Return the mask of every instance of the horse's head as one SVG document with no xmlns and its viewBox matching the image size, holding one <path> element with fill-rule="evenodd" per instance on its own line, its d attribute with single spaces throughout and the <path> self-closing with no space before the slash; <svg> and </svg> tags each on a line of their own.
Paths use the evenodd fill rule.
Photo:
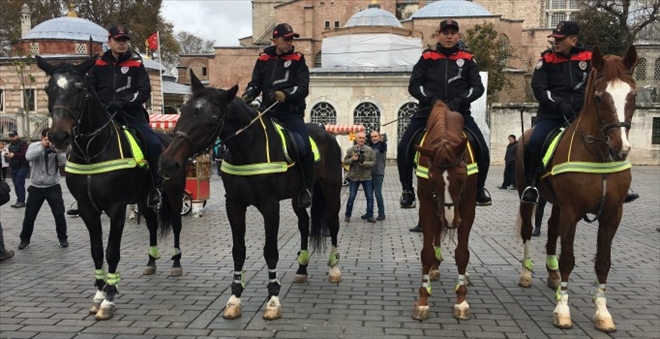
<svg viewBox="0 0 660 339">
<path fill-rule="evenodd" d="M 461 222 L 460 215 L 454 212 L 462 199 L 465 185 L 467 180 L 467 169 L 463 157 L 468 139 L 462 136 L 463 119 L 460 113 L 450 111 L 445 104 L 439 103 L 433 109 L 427 125 L 427 132 L 424 146 L 414 145 L 421 155 L 420 164 L 428 168 L 428 178 L 432 191 L 440 205 L 438 210 L 442 210 L 442 224 L 451 229 L 459 226 Z"/>
<path fill-rule="evenodd" d="M 48 106 L 52 121 L 49 134 L 49 138 L 55 147 L 62 150 L 66 149 L 71 143 L 73 136 L 73 129 L 77 124 L 83 111 L 85 100 L 89 94 L 87 87 L 85 73 L 94 65 L 95 61 L 93 57 L 78 65 L 74 65 L 70 63 L 64 63 L 57 65 L 52 65 L 40 56 L 36 56 L 37 65 L 51 77 L 45 87 L 48 98 Z"/>
<path fill-rule="evenodd" d="M 633 114 L 635 109 L 636 89 L 632 73 L 637 63 L 638 59 L 635 47 L 631 45 L 623 58 L 613 55 L 603 56 L 598 47 L 594 48 L 591 61 L 593 70 L 591 75 L 592 79 L 590 93 L 593 93 L 593 98 L 586 98 L 593 101 L 594 108 L 599 121 L 601 131 L 605 136 L 605 140 L 609 145 L 609 152 L 614 160 L 625 160 L 629 153 L 631 146 L 628 140 L 628 135 Z"/>
<path fill-rule="evenodd" d="M 238 89 L 237 85 L 226 91 L 209 87 L 205 87 L 191 69 L 191 82 L 192 96 L 181 108 L 181 113 L 174 130 L 174 136 L 172 142 L 160 157 L 160 172 L 163 177 L 167 178 L 176 173 L 185 165 L 185 161 L 191 156 L 211 147 L 217 139 L 225 121 L 229 104 L 235 99 Z"/>
</svg>

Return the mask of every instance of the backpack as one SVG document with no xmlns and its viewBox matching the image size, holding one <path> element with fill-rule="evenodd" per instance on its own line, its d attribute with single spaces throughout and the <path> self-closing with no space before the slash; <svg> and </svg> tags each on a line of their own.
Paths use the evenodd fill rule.
<svg viewBox="0 0 660 339">
<path fill-rule="evenodd" d="M 0 181 L 0 206 L 5 204 L 6 203 L 11 199 L 10 194 L 11 190 L 9 185 L 4 181 Z"/>
</svg>

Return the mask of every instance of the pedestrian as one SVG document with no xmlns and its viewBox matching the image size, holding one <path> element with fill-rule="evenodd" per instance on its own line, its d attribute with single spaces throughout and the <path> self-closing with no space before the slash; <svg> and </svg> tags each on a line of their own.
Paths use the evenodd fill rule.
<svg viewBox="0 0 660 339">
<path fill-rule="evenodd" d="M 487 145 L 482 133 L 471 114 L 470 103 L 483 96 L 484 90 L 477 64 L 474 59 L 473 55 L 461 49 L 458 44 L 460 39 L 459 26 L 455 20 L 445 19 L 440 24 L 437 34 L 437 44 L 435 48 L 423 51 L 422 56 L 413 68 L 408 87 L 409 93 L 419 101 L 419 108 L 413 115 L 409 124 L 398 145 L 397 161 L 401 185 L 403 190 L 400 201 L 401 208 L 415 208 L 415 194 L 413 188 L 413 170 L 412 157 L 408 156 L 408 148 L 416 131 L 425 127 L 432 108 L 438 100 L 446 103 L 450 110 L 463 114 L 465 127 L 473 131 L 481 145 Z M 477 206 L 487 206 L 492 204 L 491 199 L 485 192 L 484 188 L 490 162 L 488 147 L 484 147 L 482 155 L 478 160 Z"/>
<path fill-rule="evenodd" d="M 6 155 L 6 160 L 8 161 L 11 172 L 12 181 L 14 185 L 14 188 L 17 199 L 16 203 L 10 206 L 14 208 L 23 208 L 26 206 L 25 201 L 25 180 L 30 171 L 29 161 L 26 160 L 25 155 L 28 148 L 28 144 L 22 140 L 16 131 L 12 131 L 7 135 L 9 135 L 11 142 L 8 147 L 8 151 Z"/>
<path fill-rule="evenodd" d="M 544 198 L 540 197 L 538 203 L 536 207 L 535 218 L 535 227 L 532 232 L 531 236 L 539 236 L 540 234 L 544 212 L 544 208 L 545 208 L 547 202 Z"/>
<path fill-rule="evenodd" d="M 385 211 L 384 202 L 382 194 L 382 190 L 385 172 L 387 147 L 387 140 L 385 134 L 381 134 L 377 131 L 372 131 L 370 134 L 371 141 L 370 146 L 375 154 L 375 164 L 372 168 L 372 181 L 373 191 L 376 201 L 378 209 L 378 215 L 376 220 L 380 221 L 385 220 Z M 363 214 L 360 219 L 368 219 L 368 213 Z"/>
<path fill-rule="evenodd" d="M 7 250 L 5 246 L 2 225 L 0 222 L 0 261 L 3 261 L 12 258 L 15 254 L 13 250 Z M 4 181 L 0 181 L 0 206 L 4 205 L 7 201 L 11 200 L 10 189 L 9 185 Z"/>
<path fill-rule="evenodd" d="M 242 98 L 248 105 L 262 93 L 262 103 L 259 109 L 263 110 L 276 103 L 267 114 L 275 118 L 283 125 L 292 132 L 299 146 L 300 152 L 299 161 L 305 185 L 298 195 L 298 206 L 306 208 L 311 206 L 312 198 L 314 156 L 311 149 L 308 132 L 303 119 L 306 105 L 305 100 L 309 92 L 309 70 L 303 54 L 294 50 L 293 39 L 299 37 L 289 24 L 282 23 L 275 26 L 272 36 L 272 45 L 263 50 L 256 62 L 251 79 Z"/>
<path fill-rule="evenodd" d="M 497 188 L 503 189 L 507 189 L 507 187 L 512 186 L 512 189 L 515 189 L 515 162 L 517 146 L 518 143 L 515 135 L 511 134 L 508 138 L 509 142 L 505 154 L 505 165 L 503 183 Z"/>
<path fill-rule="evenodd" d="M 344 158 L 343 163 L 349 166 L 348 177 L 350 179 L 349 196 L 346 207 L 345 222 L 350 222 L 354 201 L 356 197 L 359 186 L 362 185 L 367 201 L 367 207 L 366 220 L 371 223 L 375 223 L 376 219 L 373 216 L 373 193 L 372 168 L 375 164 L 375 154 L 373 150 L 366 145 L 366 136 L 364 132 L 358 132 L 355 139 L 356 143 L 348 149 Z"/>
<path fill-rule="evenodd" d="M 162 147 L 158 137 L 148 122 L 148 114 L 143 105 L 150 99 L 151 91 L 149 76 L 143 63 L 140 54 L 129 49 L 130 36 L 128 30 L 123 26 L 119 25 L 111 27 L 108 31 L 108 50 L 96 60 L 96 64 L 89 72 L 92 86 L 96 91 L 100 100 L 110 114 L 114 114 L 115 119 L 121 123 L 139 131 L 145 137 L 148 150 L 145 155 L 148 161 L 153 185 L 147 199 L 147 206 L 156 209 L 160 208 L 162 179 L 158 173 L 158 160 L 162 151 Z"/>
<path fill-rule="evenodd" d="M 9 163 L 6 157 L 8 150 L 4 142 L 0 141 L 0 160 L 1 164 L 0 175 L 0 181 L 6 181 L 7 171 L 9 167 Z"/>
<path fill-rule="evenodd" d="M 60 174 L 59 167 L 66 165 L 66 152 L 57 151 L 50 143 L 48 135 L 49 128 L 44 128 L 41 133 L 42 137 L 40 141 L 32 143 L 29 147 L 26 154 L 26 159 L 32 164 L 31 184 L 28 189 L 28 198 L 20 238 L 19 250 L 29 247 L 31 238 L 34 228 L 34 223 L 44 201 L 48 202 L 55 221 L 56 231 L 60 247 L 65 248 L 69 246 L 68 242 L 66 218 L 64 217 L 65 209 L 61 187 L 59 183 Z"/>
</svg>

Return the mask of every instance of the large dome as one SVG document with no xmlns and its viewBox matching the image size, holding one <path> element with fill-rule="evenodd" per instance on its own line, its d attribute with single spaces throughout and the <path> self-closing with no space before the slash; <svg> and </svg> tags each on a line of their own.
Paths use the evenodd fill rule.
<svg viewBox="0 0 660 339">
<path fill-rule="evenodd" d="M 464 17 L 493 16 L 493 14 L 483 7 L 470 1 L 462 0 L 442 0 L 427 5 L 416 12 L 410 17 L 411 19 L 428 18 L 442 18 L 449 17 L 453 18 Z"/>
<path fill-rule="evenodd" d="M 367 26 L 379 26 L 402 27 L 401 23 L 399 21 L 394 15 L 387 11 L 380 9 L 380 5 L 370 5 L 368 9 L 359 12 L 353 15 L 347 22 L 344 27 Z"/>
<path fill-rule="evenodd" d="M 107 41 L 108 34 L 106 29 L 91 21 L 75 17 L 60 17 L 45 21 L 37 25 L 21 38 L 21 40 L 45 40 L 43 39 L 58 40 L 89 41 L 91 35 L 93 41 L 103 43 Z"/>
</svg>

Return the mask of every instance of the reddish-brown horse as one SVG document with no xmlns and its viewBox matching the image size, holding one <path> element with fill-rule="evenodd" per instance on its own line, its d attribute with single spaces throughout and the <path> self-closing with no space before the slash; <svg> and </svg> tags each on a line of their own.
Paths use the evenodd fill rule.
<svg viewBox="0 0 660 339">
<path fill-rule="evenodd" d="M 454 306 L 454 317 L 458 319 L 470 319 L 469 305 L 466 300 L 468 279 L 466 270 L 470 255 L 468 244 L 469 236 L 475 215 L 477 184 L 476 164 L 469 150 L 467 139 L 463 133 L 464 123 L 463 118 L 459 113 L 450 111 L 444 103 L 438 102 L 433 108 L 427 123 L 427 131 L 421 146 L 415 146 L 419 153 L 417 173 L 418 179 L 419 218 L 423 233 L 423 248 L 421 254 L 421 260 L 423 268 L 422 285 L 419 289 L 420 298 L 415 305 L 412 317 L 418 320 L 426 320 L 429 312 L 428 299 L 431 294 L 430 280 L 437 280 L 439 276 L 438 266 L 442 260 L 440 241 L 446 234 L 448 230 L 458 230 L 458 244 L 455 250 L 456 264 L 458 268 L 458 282 L 456 286 L 457 299 Z"/>
<path fill-rule="evenodd" d="M 583 107 L 577 119 L 570 123 L 558 144 L 554 156 L 548 164 L 544 173 L 539 174 L 538 186 L 541 196 L 554 205 L 549 222 L 548 233 L 546 267 L 548 271 L 548 285 L 557 291 L 557 303 L 553 316 L 553 324 L 560 328 L 571 328 L 572 324 L 568 302 L 568 286 L 569 276 L 575 265 L 573 245 L 577 222 L 583 218 L 588 221 L 587 213 L 595 214 L 598 221 L 597 248 L 595 259 L 595 269 L 598 281 L 593 294 L 593 300 L 596 306 L 594 320 L 596 328 L 605 332 L 612 332 L 617 329 L 607 308 L 605 295 L 607 279 L 611 264 L 611 244 L 622 217 L 622 206 L 631 182 L 630 164 L 626 159 L 630 150 L 630 145 L 627 138 L 635 106 L 635 83 L 631 75 L 637 61 L 637 53 L 632 45 L 623 57 L 602 54 L 598 48 L 594 49 L 591 61 L 592 70 L 589 76 Z M 531 273 L 533 269 L 529 244 L 532 230 L 531 219 L 535 209 L 533 204 L 521 203 L 517 222 L 524 245 L 524 256 L 519 285 L 525 287 L 531 286 Z M 525 182 L 523 163 L 523 147 L 517 149 L 517 182 Z M 556 249 L 558 237 L 561 237 L 561 253 L 558 261 Z M 529 140 L 532 130 L 527 130 L 523 140 Z M 521 195 L 525 185 L 519 185 L 518 190 Z"/>
</svg>

